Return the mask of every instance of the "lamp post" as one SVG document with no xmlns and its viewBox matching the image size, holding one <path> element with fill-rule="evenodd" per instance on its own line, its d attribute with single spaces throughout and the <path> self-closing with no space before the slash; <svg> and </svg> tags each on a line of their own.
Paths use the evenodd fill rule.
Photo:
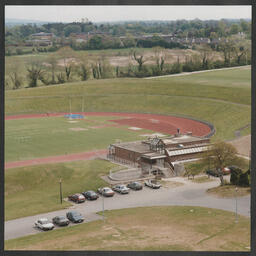
<svg viewBox="0 0 256 256">
<path fill-rule="evenodd" d="M 105 222 L 104 211 L 104 197 L 102 194 L 102 210 L 103 222 Z"/>
<path fill-rule="evenodd" d="M 62 205 L 62 181 L 61 177 L 59 181 L 60 187 L 60 202 Z"/>
<path fill-rule="evenodd" d="M 237 208 L 237 193 L 238 189 L 236 186 L 235 191 L 235 200 L 236 212 L 236 216 L 235 223 L 238 223 L 238 219 Z"/>
</svg>

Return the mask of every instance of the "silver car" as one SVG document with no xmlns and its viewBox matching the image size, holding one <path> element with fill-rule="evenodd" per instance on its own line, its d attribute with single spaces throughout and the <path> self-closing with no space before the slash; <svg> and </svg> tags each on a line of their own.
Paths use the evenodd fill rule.
<svg viewBox="0 0 256 256">
<path fill-rule="evenodd" d="M 121 185 L 117 185 L 113 187 L 113 190 L 122 194 L 128 194 L 130 189 L 126 186 L 122 184 Z"/>
</svg>

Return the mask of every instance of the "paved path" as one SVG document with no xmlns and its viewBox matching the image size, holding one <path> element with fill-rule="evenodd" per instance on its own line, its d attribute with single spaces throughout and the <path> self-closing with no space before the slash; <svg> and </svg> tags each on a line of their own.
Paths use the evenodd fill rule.
<svg viewBox="0 0 256 256">
<path fill-rule="evenodd" d="M 182 205 L 199 206 L 220 209 L 235 212 L 235 199 L 227 199 L 217 198 L 209 195 L 205 192 L 209 188 L 219 186 L 219 179 L 215 178 L 213 182 L 202 183 L 200 184 L 191 182 L 183 178 L 170 178 L 174 181 L 182 181 L 185 185 L 172 188 L 163 187 L 158 190 L 154 190 L 144 187 L 142 191 L 132 191 L 127 195 L 121 195 L 117 194 L 112 198 L 104 198 L 104 209 L 108 210 L 137 207 L 154 206 Z M 41 231 L 34 228 L 33 225 L 38 218 L 43 217 L 51 218 L 57 215 L 65 215 L 68 209 L 47 213 L 13 220 L 5 222 L 5 240 L 20 237 L 31 234 L 35 234 Z M 72 208 L 77 210 L 83 214 L 87 222 L 102 218 L 103 217 L 97 215 L 96 212 L 102 211 L 103 200 L 101 196 L 97 201 L 87 201 L 84 203 L 78 205 L 74 204 Z M 245 216 L 250 216 L 250 196 L 246 196 L 238 198 L 238 213 Z"/>
<path fill-rule="evenodd" d="M 27 166 L 43 164 L 48 163 L 55 163 L 66 162 L 82 160 L 88 160 L 96 158 L 99 156 L 106 155 L 107 151 L 108 150 L 103 149 L 101 150 L 72 154 L 69 154 L 56 156 L 52 156 L 44 158 L 39 158 L 28 160 L 9 162 L 5 163 L 5 169 L 12 168 Z"/>
<path fill-rule="evenodd" d="M 252 66 L 249 65 L 245 65 L 247 66 L 242 66 L 226 68 L 215 69 L 207 70 L 198 71 L 188 72 L 184 72 L 176 74 L 165 75 L 161 76 L 149 77 L 143 79 L 151 79 L 162 78 L 176 76 L 181 76 L 195 74 L 209 72 L 215 71 L 228 70 L 233 69 L 248 68 Z"/>
</svg>

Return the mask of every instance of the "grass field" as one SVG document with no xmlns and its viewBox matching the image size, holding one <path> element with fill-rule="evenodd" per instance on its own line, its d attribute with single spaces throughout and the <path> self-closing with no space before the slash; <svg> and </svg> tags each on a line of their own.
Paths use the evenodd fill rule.
<svg viewBox="0 0 256 256">
<path fill-rule="evenodd" d="M 141 79 L 114 79 L 96 80 L 30 89 L 24 89 L 13 91 L 6 91 L 5 104 L 5 111 L 7 115 L 22 113 L 39 113 L 69 111 L 69 97 L 72 97 L 72 112 L 81 111 L 84 104 L 84 111 L 110 111 L 133 112 L 149 112 L 154 113 L 184 115 L 211 122 L 216 127 L 216 134 L 214 139 L 232 139 L 236 130 L 250 123 L 250 101 L 251 97 L 250 80 L 250 69 L 242 67 L 238 69 L 208 72 L 186 76 L 153 79 L 149 80 Z M 248 134 L 251 130 L 245 129 L 242 134 Z"/>
<path fill-rule="evenodd" d="M 208 193 L 215 196 L 223 198 L 233 198 L 236 196 L 240 197 L 243 196 L 249 195 L 251 192 L 251 191 L 250 187 L 238 187 L 237 193 L 235 190 L 236 186 L 234 185 L 224 185 L 226 186 L 221 186 L 213 188 L 207 190 Z"/>
<path fill-rule="evenodd" d="M 69 122 L 69 119 L 62 117 L 52 117 L 28 119 L 6 120 L 5 125 L 6 132 L 5 133 L 5 161 L 11 161 L 24 160 L 49 156 L 83 152 L 99 149 L 107 149 L 108 145 L 116 142 L 117 139 L 124 141 L 129 141 L 143 139 L 140 135 L 152 133 L 152 131 L 146 130 L 133 131 L 128 129 L 128 126 L 116 127 L 102 127 L 105 125 L 116 125 L 112 122 L 108 122 L 107 120 L 112 120 L 118 117 L 89 117 L 89 116 L 84 119 Z M 78 131 L 74 129 L 80 129 Z"/>
<path fill-rule="evenodd" d="M 118 167 L 117 166 L 107 161 L 101 160 L 90 160 L 86 161 L 80 161 L 52 164 L 39 165 L 19 168 L 10 169 L 5 172 L 5 220 L 8 220 L 56 210 L 65 208 L 70 205 L 69 203 L 64 201 L 62 205 L 59 202 L 59 179 L 62 179 L 63 194 L 64 198 L 73 193 L 82 192 L 91 189 L 96 190 L 107 183 L 99 177 L 109 173 L 110 169 Z"/>
<path fill-rule="evenodd" d="M 180 206 L 172 207 L 154 207 L 125 209 L 110 211 L 106 211 L 105 215 L 107 219 L 106 223 L 99 221 L 81 224 L 75 226 L 37 234 L 16 239 L 5 241 L 5 250 L 111 250 L 145 250 L 152 251 L 156 250 L 179 251 L 249 251 L 250 241 L 250 219 L 239 215 L 239 222 L 235 224 L 235 217 L 233 213 L 209 208 Z"/>
</svg>

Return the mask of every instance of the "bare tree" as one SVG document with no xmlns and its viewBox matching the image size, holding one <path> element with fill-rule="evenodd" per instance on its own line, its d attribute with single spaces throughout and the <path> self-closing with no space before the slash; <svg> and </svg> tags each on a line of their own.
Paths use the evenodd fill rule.
<svg viewBox="0 0 256 256">
<path fill-rule="evenodd" d="M 161 47 L 155 47 L 153 48 L 154 56 L 156 63 L 157 69 L 161 71 L 162 72 L 164 67 L 165 59 L 166 58 L 165 49 Z"/>
<path fill-rule="evenodd" d="M 67 47 L 62 47 L 57 53 L 60 57 L 63 62 L 64 69 L 66 78 L 67 82 L 68 81 L 70 80 L 71 74 L 73 70 L 74 65 L 75 53 L 70 47 L 66 46 Z"/>
<path fill-rule="evenodd" d="M 38 80 L 42 80 L 43 76 L 45 72 L 41 63 L 37 62 L 32 62 L 27 68 L 27 73 L 28 71 L 27 77 L 29 81 L 29 87 L 35 87 L 37 86 L 37 82 Z"/>
<path fill-rule="evenodd" d="M 49 63 L 51 70 L 51 79 L 50 83 L 53 84 L 55 84 L 56 83 L 55 78 L 55 73 L 57 65 L 57 59 L 55 54 L 51 54 L 47 59 L 48 64 Z"/>
<path fill-rule="evenodd" d="M 143 65 L 147 60 L 145 59 L 143 54 L 142 53 L 138 54 L 137 54 L 136 50 L 132 50 L 132 58 L 137 62 L 139 66 L 138 67 L 138 71 L 142 71 L 142 67 Z"/>
<path fill-rule="evenodd" d="M 89 66 L 88 58 L 87 54 L 83 54 L 79 59 L 78 71 L 77 71 L 79 76 L 80 76 L 82 81 L 84 81 L 88 79 L 90 74 L 89 69 L 90 69 Z"/>
</svg>

